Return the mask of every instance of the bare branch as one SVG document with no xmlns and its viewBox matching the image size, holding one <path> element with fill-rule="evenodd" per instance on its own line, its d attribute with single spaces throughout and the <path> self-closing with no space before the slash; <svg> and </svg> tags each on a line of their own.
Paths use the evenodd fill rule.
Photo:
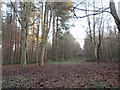
<svg viewBox="0 0 120 90">
<path fill-rule="evenodd" d="M 111 7 L 107 7 L 109 8 L 105 8 L 104 10 L 98 9 L 100 10 L 89 10 L 85 9 L 75 8 L 78 10 L 85 11 L 98 12 L 104 12 L 102 11 L 107 12 L 111 13 L 109 11 L 105 11 Z"/>
<path fill-rule="evenodd" d="M 14 12 L 15 12 L 17 17 L 20 24 L 22 24 L 21 21 L 21 20 L 18 14 L 17 13 L 16 8 L 13 3 L 12 1 L 10 2 L 14 10 Z"/>
<path fill-rule="evenodd" d="M 76 2 L 79 3 L 74 7 L 72 8 L 75 9 L 79 6 L 79 5 L 83 3 L 83 1 L 79 2 L 80 3 Z M 75 2 L 75 4 L 76 4 L 76 3 Z"/>
<path fill-rule="evenodd" d="M 79 16 L 79 17 L 75 14 L 75 10 L 72 10 L 73 13 L 76 18 L 84 18 L 89 16 L 101 14 L 105 12 L 109 12 L 105 10 L 109 9 L 109 7 L 101 11 L 95 11 L 99 13 L 96 13 L 90 14 L 83 16 Z M 90 11 L 92 10 L 80 9 L 83 11 Z M 92 11 L 94 11 L 93 9 Z"/>
</svg>

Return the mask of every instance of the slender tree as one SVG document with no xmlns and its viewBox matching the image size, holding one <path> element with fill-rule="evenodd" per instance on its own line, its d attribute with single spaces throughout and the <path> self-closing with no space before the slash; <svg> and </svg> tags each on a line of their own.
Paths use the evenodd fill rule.
<svg viewBox="0 0 120 90">
<path fill-rule="evenodd" d="M 48 35 L 50 30 L 52 17 L 52 13 L 53 7 L 52 8 L 51 3 L 45 2 L 45 7 L 43 19 L 42 32 L 42 38 L 41 45 L 42 43 L 41 48 L 41 54 L 40 58 L 41 62 L 40 60 L 40 65 L 43 66 L 44 64 L 45 56 L 45 52 L 47 43 Z M 48 16 L 49 13 L 49 18 Z"/>
</svg>

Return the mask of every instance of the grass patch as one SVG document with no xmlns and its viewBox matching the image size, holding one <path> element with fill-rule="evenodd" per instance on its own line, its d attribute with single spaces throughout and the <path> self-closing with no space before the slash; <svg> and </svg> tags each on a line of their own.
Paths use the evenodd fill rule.
<svg viewBox="0 0 120 90">
<path fill-rule="evenodd" d="M 48 63 L 53 64 L 75 64 L 81 61 L 89 60 L 86 58 L 69 58 L 71 59 L 64 60 L 60 59 L 56 61 L 51 61 Z"/>
<path fill-rule="evenodd" d="M 108 86 L 108 84 L 107 83 L 103 84 L 102 85 L 96 82 L 92 81 L 91 80 L 89 84 L 93 86 L 95 88 L 107 88 Z"/>
<path fill-rule="evenodd" d="M 111 90 L 115 90 L 115 89 L 119 88 L 119 83 L 116 83 L 114 87 L 110 87 L 108 83 L 100 84 L 99 83 L 94 81 L 90 81 L 89 84 L 90 85 L 92 85 L 94 89 L 95 88 L 111 88 Z"/>
</svg>

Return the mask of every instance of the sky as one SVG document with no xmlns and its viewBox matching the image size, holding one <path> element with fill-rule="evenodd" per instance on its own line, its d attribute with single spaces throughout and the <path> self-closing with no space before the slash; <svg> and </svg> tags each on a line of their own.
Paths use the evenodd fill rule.
<svg viewBox="0 0 120 90">
<path fill-rule="evenodd" d="M 70 28 L 70 31 L 71 33 L 75 37 L 77 42 L 79 42 L 79 43 L 82 49 L 83 49 L 83 46 L 84 46 L 84 40 L 87 34 L 86 34 L 86 31 L 85 28 L 87 26 L 87 23 L 86 23 L 87 21 L 86 18 L 78 19 L 78 20 L 76 20 L 75 22 L 74 21 L 70 23 L 74 23 L 75 27 Z M 104 4 L 106 7 L 109 7 L 109 0 L 105 0 Z M 118 1 L 120 1 L 120 0 L 114 0 L 115 3 L 116 5 L 116 7 L 118 11 L 118 4 L 117 3 L 118 3 Z M 79 16 L 79 15 L 81 16 L 85 14 L 81 12 L 77 12 L 76 14 Z M 112 21 L 113 22 L 112 25 L 115 25 L 113 18 Z M 79 1 L 79 0 L 76 0 L 76 1 Z M 75 0 L 74 0 L 75 1 Z M 89 0 L 90 1 L 90 0 Z M 103 1 L 104 1 L 104 0 Z M 111 17 L 112 17 L 112 16 Z M 85 26 L 85 27 L 84 26 Z"/>
</svg>

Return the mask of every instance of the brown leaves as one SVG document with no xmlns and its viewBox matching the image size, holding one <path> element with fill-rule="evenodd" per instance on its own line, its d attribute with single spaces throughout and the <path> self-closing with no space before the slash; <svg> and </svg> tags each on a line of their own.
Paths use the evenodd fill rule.
<svg viewBox="0 0 120 90">
<path fill-rule="evenodd" d="M 53 88 L 57 87 L 76 88 L 82 87 L 83 88 L 88 87 L 86 88 L 91 87 L 91 88 L 99 86 L 100 87 L 104 87 L 104 85 L 109 84 L 105 87 L 112 87 L 116 85 L 117 82 L 118 84 L 118 63 L 108 62 L 105 63 L 103 62 L 96 63 L 95 61 L 93 62 L 89 62 L 83 61 L 85 62 L 80 62 L 79 64 L 69 65 L 50 65 L 48 64 L 42 67 L 38 66 L 34 64 L 29 65 L 28 68 L 25 69 L 18 66 L 19 65 L 14 65 L 4 66 L 3 69 L 3 87 L 23 87 L 23 85 L 28 88 L 32 87 L 37 88 Z M 90 82 L 93 81 L 93 82 L 91 85 Z"/>
</svg>

